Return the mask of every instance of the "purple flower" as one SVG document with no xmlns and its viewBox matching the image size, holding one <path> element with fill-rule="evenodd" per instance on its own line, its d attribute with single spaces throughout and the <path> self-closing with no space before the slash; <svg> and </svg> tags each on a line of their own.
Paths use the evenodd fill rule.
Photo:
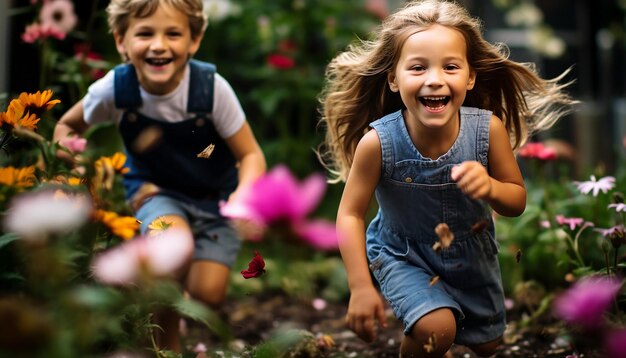
<svg viewBox="0 0 626 358">
<path fill-rule="evenodd" d="M 615 184 L 615 178 L 611 176 L 607 176 L 596 180 L 596 176 L 592 175 L 590 177 L 590 181 L 581 182 L 575 181 L 574 183 L 582 194 L 589 194 L 591 191 L 594 197 L 598 196 L 599 190 L 606 194 L 610 190 L 614 188 Z"/>
<path fill-rule="evenodd" d="M 615 212 L 626 212 L 626 204 L 622 203 L 618 203 L 614 204 L 610 204 L 609 203 L 608 208 L 613 208 L 617 211 Z"/>
<path fill-rule="evenodd" d="M 614 236 L 623 236 L 626 231 L 624 225 L 619 225 L 609 228 L 602 228 L 594 229 L 606 238 L 608 238 Z"/>
<path fill-rule="evenodd" d="M 605 352 L 607 357 L 618 358 L 626 358 L 626 329 L 617 330 L 609 332 L 605 338 Z"/>
<path fill-rule="evenodd" d="M 617 295 L 621 287 L 620 280 L 603 277 L 589 277 L 582 279 L 576 283 L 565 292 L 556 298 L 553 305 L 553 312 L 559 318 L 569 323 L 578 325 L 590 329 L 599 328 L 603 323 L 602 317 Z"/>
</svg>

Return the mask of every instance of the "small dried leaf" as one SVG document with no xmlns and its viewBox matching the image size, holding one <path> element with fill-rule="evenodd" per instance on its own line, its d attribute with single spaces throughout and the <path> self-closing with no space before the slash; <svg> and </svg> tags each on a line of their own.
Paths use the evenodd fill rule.
<svg viewBox="0 0 626 358">
<path fill-rule="evenodd" d="M 483 232 L 487 226 L 489 222 L 487 219 L 483 219 L 479 221 L 472 225 L 471 229 L 472 233 L 477 234 L 479 234 Z"/>
<path fill-rule="evenodd" d="M 437 276 L 433 276 L 430 281 L 429 285 L 432 286 L 438 282 L 440 278 L 440 276 L 436 275 Z"/>
<path fill-rule="evenodd" d="M 426 353 L 433 353 L 437 348 L 437 340 L 436 336 L 434 332 L 432 332 L 428 339 L 428 344 L 427 342 L 424 346 L 424 349 Z"/>
<path fill-rule="evenodd" d="M 139 153 L 145 153 L 150 151 L 153 149 L 161 142 L 163 134 L 162 130 L 158 127 L 154 126 L 150 126 L 143 130 L 136 138 L 132 144 L 134 150 Z"/>
<path fill-rule="evenodd" d="M 437 252 L 441 250 L 449 247 L 454 239 L 454 235 L 446 223 L 439 223 L 435 228 L 435 232 L 439 238 L 439 241 L 434 244 L 432 248 Z"/>
<path fill-rule="evenodd" d="M 212 143 L 211 143 L 201 152 L 197 154 L 198 159 L 199 158 L 203 158 L 208 159 L 211 155 L 215 147 L 216 146 Z"/>
<path fill-rule="evenodd" d="M 519 263 L 521 259 L 522 255 L 522 252 L 519 248 L 516 254 L 516 262 Z"/>
</svg>

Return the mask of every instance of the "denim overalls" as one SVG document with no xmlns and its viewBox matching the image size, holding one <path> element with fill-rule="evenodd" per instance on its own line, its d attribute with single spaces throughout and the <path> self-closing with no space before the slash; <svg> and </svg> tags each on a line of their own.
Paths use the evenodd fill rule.
<svg viewBox="0 0 626 358">
<path fill-rule="evenodd" d="M 499 338 L 505 329 L 504 298 L 497 255 L 498 249 L 494 234 L 494 223 L 486 202 L 473 200 L 461 192 L 451 178 L 451 169 L 462 162 L 472 160 L 488 167 L 489 128 L 491 112 L 474 108 L 461 107 L 460 112 L 460 128 L 457 139 L 448 152 L 435 160 L 423 157 L 415 147 L 407 131 L 401 111 L 390 114 L 369 125 L 379 134 L 382 150 L 382 172 L 375 194 L 380 209 L 366 232 L 367 253 L 371 269 L 380 286 L 381 291 L 390 304 L 396 316 L 403 321 L 407 335 L 414 323 L 429 312 L 443 307 L 451 308 L 457 317 L 456 343 L 467 345 L 483 343 Z M 438 239 L 434 228 L 441 223 L 447 224 L 456 237 L 449 248 L 438 251 L 433 250 L 433 245 Z"/>
<path fill-rule="evenodd" d="M 141 230 L 145 233 L 153 220 L 166 215 L 175 215 L 185 218 L 192 230 L 195 241 L 194 259 L 217 261 L 230 267 L 235 262 L 241 243 L 237 234 L 226 219 L 219 214 L 219 202 L 228 198 L 238 185 L 238 176 L 235 159 L 224 141 L 217 132 L 211 121 L 213 106 L 215 65 L 194 60 L 190 60 L 190 79 L 187 112 L 194 113 L 193 117 L 183 121 L 174 123 L 148 117 L 136 111 L 142 103 L 137 76 L 133 66 L 127 64 L 116 66 L 114 81 L 116 107 L 124 110 L 119 129 L 126 150 L 127 160 L 125 166 L 131 169 L 123 178 L 126 198 L 130 201 L 144 183 L 151 183 L 159 188 L 157 193 L 146 198 L 137 211 L 136 218 L 142 222 Z M 215 147 L 209 156 L 199 156 L 211 143 Z"/>
<path fill-rule="evenodd" d="M 146 180 L 164 189 L 182 193 L 190 197 L 224 199 L 234 190 L 237 184 L 237 173 L 234 157 L 212 124 L 210 118 L 213 107 L 213 98 L 215 65 L 190 59 L 190 84 L 187 111 L 196 115 L 182 122 L 173 123 L 147 117 L 135 110 L 142 104 L 137 76 L 133 66 L 128 64 L 120 65 L 115 68 L 115 107 L 126 110 L 118 126 L 127 152 L 127 165 L 131 170 L 123 179 L 128 200 Z M 141 135 L 149 132 L 158 133 L 159 137 L 146 148 Z M 216 146 L 209 158 L 202 158 L 197 155 L 212 143 Z"/>
</svg>

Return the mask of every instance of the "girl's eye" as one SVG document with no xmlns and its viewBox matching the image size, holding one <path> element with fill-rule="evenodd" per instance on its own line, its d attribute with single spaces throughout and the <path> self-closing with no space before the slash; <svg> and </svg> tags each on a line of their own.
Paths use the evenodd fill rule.
<svg viewBox="0 0 626 358">
<path fill-rule="evenodd" d="M 420 65 L 416 65 L 412 67 L 411 70 L 415 71 L 420 72 L 425 70 L 425 67 Z"/>
<path fill-rule="evenodd" d="M 458 66 L 454 65 L 446 65 L 444 68 L 445 70 L 450 71 L 457 70 L 458 68 Z"/>
</svg>

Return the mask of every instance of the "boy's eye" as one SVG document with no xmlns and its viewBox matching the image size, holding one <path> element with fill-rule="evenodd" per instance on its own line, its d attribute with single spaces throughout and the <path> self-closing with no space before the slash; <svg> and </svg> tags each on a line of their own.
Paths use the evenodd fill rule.
<svg viewBox="0 0 626 358">
<path fill-rule="evenodd" d="M 136 33 L 136 36 L 141 37 L 148 37 L 152 35 L 152 33 L 151 32 L 144 31 Z"/>
<path fill-rule="evenodd" d="M 177 37 L 182 36 L 182 33 L 175 31 L 171 31 L 173 32 L 167 32 L 168 36 L 173 37 Z"/>
</svg>

